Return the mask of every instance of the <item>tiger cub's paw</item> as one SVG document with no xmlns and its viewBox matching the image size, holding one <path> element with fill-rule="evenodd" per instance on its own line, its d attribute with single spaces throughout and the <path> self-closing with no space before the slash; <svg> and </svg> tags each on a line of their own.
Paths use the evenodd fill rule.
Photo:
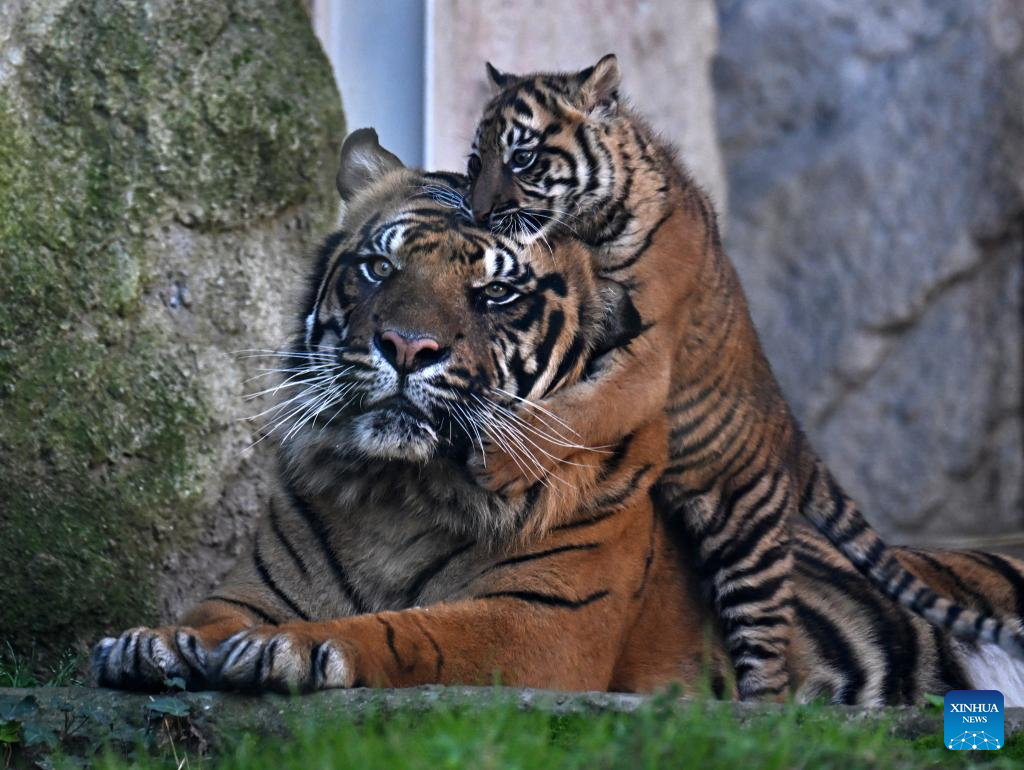
<svg viewBox="0 0 1024 770">
<path fill-rule="evenodd" d="M 131 690 L 158 691 L 170 688 L 169 680 L 181 679 L 189 690 L 205 689 L 208 681 L 207 672 L 209 653 L 200 641 L 193 629 L 182 627 L 168 627 L 154 628 L 138 627 L 126 631 L 118 637 L 105 638 L 94 646 L 91 657 L 91 670 L 97 686 Z"/>
<path fill-rule="evenodd" d="M 324 689 L 352 687 L 355 678 L 352 654 L 345 644 L 338 641 L 317 639 L 315 635 L 300 627 L 267 626 L 239 632 L 222 643 L 213 654 L 212 674 L 218 687 L 242 691 L 308 692 Z"/>
<path fill-rule="evenodd" d="M 485 456 L 482 460 L 476 457 L 470 466 L 476 483 L 488 491 L 499 494 L 508 499 L 512 499 L 522 496 L 534 485 L 545 482 L 554 469 L 555 462 L 539 452 L 527 452 L 526 448 L 520 454 L 513 454 L 494 444 L 485 444 Z"/>
</svg>

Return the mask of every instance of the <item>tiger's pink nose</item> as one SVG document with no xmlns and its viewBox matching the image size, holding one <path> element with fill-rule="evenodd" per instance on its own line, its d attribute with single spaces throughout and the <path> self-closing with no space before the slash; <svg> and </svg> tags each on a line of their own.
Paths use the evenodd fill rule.
<svg viewBox="0 0 1024 770">
<path fill-rule="evenodd" d="M 377 342 L 378 349 L 387 361 L 400 373 L 407 374 L 417 371 L 441 360 L 445 354 L 441 349 L 437 340 L 428 336 L 407 336 L 397 331 L 389 330 L 379 335 Z"/>
</svg>

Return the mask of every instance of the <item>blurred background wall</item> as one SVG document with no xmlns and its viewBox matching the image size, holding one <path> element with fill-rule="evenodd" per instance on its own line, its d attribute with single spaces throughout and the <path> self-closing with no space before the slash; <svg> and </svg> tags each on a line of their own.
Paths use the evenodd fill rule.
<svg viewBox="0 0 1024 770">
<path fill-rule="evenodd" d="M 610 50 L 619 54 L 628 96 L 674 143 L 726 217 L 726 245 L 739 269 L 770 359 L 795 410 L 819 450 L 883 532 L 899 541 L 925 543 L 1024 543 L 1024 384 L 1024 288 L 1024 3 L 1014 0 L 521 0 L 391 0 L 360 12 L 421 26 L 423 66 L 414 84 L 423 90 L 422 145 L 408 159 L 443 168 L 462 168 L 476 118 L 490 91 L 482 73 L 484 60 L 509 70 L 581 68 Z M 374 121 L 386 136 L 390 124 L 411 121 L 390 74 L 362 69 L 358 78 L 374 82 L 375 112 L 347 104 L 352 127 Z M 319 28 L 329 56 L 352 58 L 352 52 L 338 52 Z M 404 57 L 409 49 L 395 46 L 371 56 Z M 312 0 L 316 13 L 333 2 Z"/>
<path fill-rule="evenodd" d="M 899 541 L 962 543 L 961 536 L 1005 534 L 1019 542 L 1024 516 L 1022 277 L 1024 258 L 1024 3 L 1012 0 L 719 0 L 720 45 L 713 68 L 718 130 L 730 187 L 729 249 L 739 266 L 768 354 L 799 417 L 824 456 L 876 524 Z"/>
</svg>

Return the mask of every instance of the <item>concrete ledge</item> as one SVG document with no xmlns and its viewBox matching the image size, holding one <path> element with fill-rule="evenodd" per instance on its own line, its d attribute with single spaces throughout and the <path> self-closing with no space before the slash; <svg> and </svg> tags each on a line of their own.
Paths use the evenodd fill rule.
<svg viewBox="0 0 1024 770">
<path fill-rule="evenodd" d="M 335 690 L 300 696 L 253 696 L 216 692 L 180 693 L 169 695 L 150 695 L 81 687 L 21 689 L 0 689 L 0 722 L 17 722 L 21 730 L 20 744 L 24 750 L 44 752 L 59 745 L 69 754 L 89 754 L 104 743 L 131 749 L 141 744 L 156 746 L 171 740 L 199 751 L 215 748 L 224 736 L 246 732 L 287 736 L 290 724 L 348 719 L 395 710 L 427 710 L 443 707 L 480 708 L 502 702 L 515 702 L 520 708 L 562 714 L 631 713 L 652 700 L 652 696 L 605 693 L 577 693 L 509 688 L 429 686 L 402 690 L 367 689 Z M 942 734 L 942 713 L 933 707 L 901 707 L 878 709 L 832 707 L 838 720 L 873 722 L 885 718 L 895 735 L 907 738 Z M 703 708 L 730 710 L 739 721 L 786 708 L 780 705 L 704 702 Z M 1008 708 L 1004 714 L 1007 737 L 1024 729 L 1024 708 Z M 668 705 L 692 706 L 694 701 L 680 699 Z"/>
</svg>

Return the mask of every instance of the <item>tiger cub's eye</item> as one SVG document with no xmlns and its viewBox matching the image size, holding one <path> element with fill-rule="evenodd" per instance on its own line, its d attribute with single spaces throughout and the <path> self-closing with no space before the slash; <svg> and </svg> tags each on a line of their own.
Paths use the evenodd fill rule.
<svg viewBox="0 0 1024 770">
<path fill-rule="evenodd" d="M 536 157 L 536 152 L 532 150 L 519 149 L 512 153 L 511 159 L 513 168 L 521 170 L 531 165 L 534 161 Z"/>
<path fill-rule="evenodd" d="M 369 271 L 374 278 L 381 280 L 385 279 L 391 276 L 395 269 L 393 264 L 387 258 L 379 257 L 369 261 L 368 266 Z"/>
</svg>

